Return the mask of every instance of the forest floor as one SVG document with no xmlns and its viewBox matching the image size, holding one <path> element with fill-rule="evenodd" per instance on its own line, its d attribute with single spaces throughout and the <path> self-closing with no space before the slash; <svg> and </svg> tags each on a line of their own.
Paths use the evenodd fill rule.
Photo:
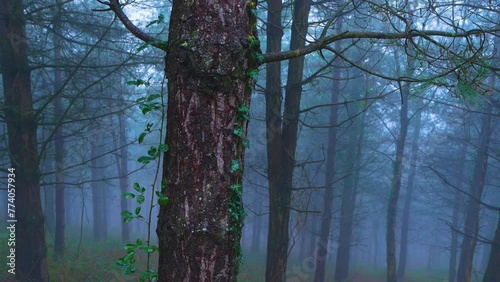
<svg viewBox="0 0 500 282">
<path fill-rule="evenodd" d="M 53 245 L 48 234 L 48 256 L 50 279 L 54 282 L 102 282 L 112 282 L 139 281 L 140 272 L 145 269 L 145 255 L 137 254 L 137 274 L 125 276 L 121 272 L 120 267 L 116 265 L 116 260 L 126 254 L 122 244 L 119 240 L 91 243 L 87 240 L 80 243 L 78 239 L 68 238 L 65 256 L 61 261 L 53 258 Z M 265 258 L 258 256 L 246 255 L 243 259 L 243 264 L 240 269 L 239 282 L 262 282 L 265 274 Z M 305 262 L 290 261 L 289 273 L 287 281 L 294 282 L 308 282 L 313 280 L 314 269 Z M 381 269 L 354 268 L 348 282 L 385 282 L 385 271 Z M 409 271 L 407 282 L 441 282 L 446 281 L 446 271 Z M 7 233 L 2 230 L 0 234 L 0 263 L 2 267 L 0 274 L 0 281 L 11 281 L 12 275 L 7 272 Z M 328 268 L 325 281 L 333 281 L 333 270 Z M 157 253 L 151 259 L 152 263 L 151 267 L 156 269 Z"/>
</svg>

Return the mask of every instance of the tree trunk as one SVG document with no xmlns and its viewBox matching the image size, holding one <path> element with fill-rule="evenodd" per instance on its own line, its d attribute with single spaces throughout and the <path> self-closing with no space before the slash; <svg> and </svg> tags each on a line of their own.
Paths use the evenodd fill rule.
<svg viewBox="0 0 500 282">
<path fill-rule="evenodd" d="M 102 229 L 104 224 L 103 219 L 104 210 L 103 209 L 103 177 L 104 173 L 103 170 L 105 169 L 103 165 L 103 152 L 102 137 L 99 131 L 94 132 L 94 133 L 91 151 L 91 167 L 92 189 L 92 200 L 93 222 L 93 235 L 95 241 L 102 241 L 104 238 Z"/>
<path fill-rule="evenodd" d="M 164 154 L 163 180 L 165 184 L 164 195 L 170 198 L 170 204 L 161 205 L 157 228 L 159 243 L 159 281 L 232 281 L 237 277 L 239 261 L 241 254 L 240 242 L 244 215 L 241 196 L 242 188 L 244 149 L 251 92 L 254 82 L 252 77 L 258 68 L 257 53 L 261 51 L 254 41 L 257 37 L 255 16 L 252 12 L 256 5 L 254 1 L 240 1 L 218 0 L 210 2 L 194 0 L 190 2 L 174 1 L 170 20 L 168 46 L 169 51 L 166 57 L 166 75 L 168 79 L 168 98 L 166 143 L 170 149 Z"/>
<path fill-rule="evenodd" d="M 408 236 L 409 230 L 410 214 L 411 202 L 413 193 L 419 149 L 419 141 L 421 126 L 421 107 L 423 106 L 422 99 L 419 99 L 415 109 L 419 112 L 414 116 L 415 124 L 412 141 L 412 146 L 410 158 L 410 168 L 403 210 L 402 218 L 400 247 L 399 264 L 397 275 L 398 281 L 404 281 L 407 259 Z"/>
<path fill-rule="evenodd" d="M 16 279 L 24 281 L 38 281 L 43 282 L 49 280 L 47 269 L 47 252 L 44 225 L 44 218 L 41 206 L 39 160 L 37 152 L 37 117 L 33 108 L 30 75 L 30 69 L 27 52 L 28 48 L 25 27 L 26 22 L 23 12 L 23 1 L 17 0 L 0 0 L 0 63 L 2 70 L 2 77 L 4 92 L 5 110 L 5 119 L 7 124 L 8 144 L 11 160 L 11 165 L 15 170 L 15 186 L 16 192 L 15 199 L 16 211 L 15 218 L 17 222 L 12 223 L 16 228 L 16 254 Z"/>
<path fill-rule="evenodd" d="M 407 136 L 408 120 L 408 106 L 409 84 L 407 83 L 403 86 L 402 93 L 402 99 L 403 99 L 400 111 L 400 128 L 396 143 L 396 157 L 394 162 L 393 177 L 392 181 L 387 214 L 387 233 L 386 237 L 387 243 L 387 282 L 397 282 L 396 271 L 396 240 L 395 235 L 397 206 L 401 185 L 403 169 L 403 159 L 406 136 Z"/>
<path fill-rule="evenodd" d="M 120 148 L 119 151 L 119 156 L 117 156 L 117 164 L 119 164 L 119 180 L 120 190 L 121 194 L 127 193 L 129 184 L 128 179 L 128 156 L 126 120 L 124 111 L 123 110 L 118 113 L 119 127 L 119 141 L 118 143 Z M 130 232 L 129 227 L 130 225 L 122 220 L 121 223 L 121 236 L 123 242 L 128 242 L 130 238 Z M 124 211 L 128 210 L 128 200 L 122 197 L 120 203 L 121 211 Z M 123 96 L 120 96 L 120 107 L 123 107 L 125 103 L 124 104 Z"/>
<path fill-rule="evenodd" d="M 269 190 L 270 203 L 269 208 L 269 227 L 267 251 L 266 282 L 282 282 L 286 280 L 286 270 L 288 255 L 290 204 L 292 192 L 293 171 L 295 164 L 295 154 L 297 139 L 298 123 L 302 90 L 302 81 L 304 57 L 290 59 L 289 64 L 284 109 L 283 122 L 281 122 L 281 91 L 280 78 L 281 72 L 279 63 L 272 63 L 268 65 L 266 83 L 266 114 L 268 166 Z M 290 50 L 294 50 L 304 46 L 308 25 L 308 17 L 310 9 L 310 0 L 296 0 L 294 3 Z M 281 37 L 283 32 L 281 28 L 281 1 L 268 1 L 268 52 L 278 51 L 281 46 Z"/>
<path fill-rule="evenodd" d="M 338 240 L 339 244 L 337 252 L 335 271 L 334 277 L 335 281 L 347 281 L 349 272 L 351 243 L 352 234 L 354 222 L 354 214 L 357 189 L 357 184 L 359 181 L 359 166 L 361 155 L 361 149 L 364 127 L 364 120 L 366 111 L 352 121 L 351 127 L 348 132 L 348 144 L 346 150 L 347 154 L 345 167 L 353 173 L 343 180 L 344 186 L 342 191 L 341 208 L 341 214 Z M 352 79 L 348 82 L 352 85 L 350 98 L 357 101 L 360 97 L 360 93 L 364 91 L 363 87 L 362 74 L 360 70 L 355 69 L 350 76 L 356 79 Z M 357 103 L 350 103 L 347 108 L 349 116 L 355 115 L 364 110 L 359 107 Z"/>
<path fill-rule="evenodd" d="M 64 171 L 64 138 L 62 124 L 60 124 L 63 113 L 62 96 L 62 71 L 60 68 L 56 68 L 54 74 L 54 93 L 57 95 L 54 100 L 54 117 L 57 125 L 56 125 L 54 137 L 55 155 L 55 172 L 56 176 L 55 193 L 55 232 L 54 255 L 55 259 L 62 259 L 63 257 L 65 244 L 65 202 Z M 53 21 L 54 31 L 54 60 L 56 64 L 61 62 L 62 41 L 60 37 L 61 31 L 61 4 L 57 0 L 56 10 Z"/>
<path fill-rule="evenodd" d="M 479 218 L 480 204 L 476 199 L 481 199 L 483 190 L 487 167 L 488 157 L 488 147 L 490 142 L 492 130 L 491 129 L 491 117 L 492 107 L 491 103 L 487 103 L 485 111 L 482 118 L 479 145 L 477 152 L 477 157 L 475 162 L 474 173 L 470 193 L 475 199 L 470 197 L 467 199 L 464 232 L 457 276 L 457 280 L 460 282 L 469 282 L 471 278 L 473 260 L 477 239 L 476 237 L 479 230 Z"/>
<path fill-rule="evenodd" d="M 458 243 L 459 234 L 455 231 L 451 229 L 450 259 L 449 266 L 449 274 L 448 278 L 449 282 L 457 282 L 456 278 L 457 270 Z M 457 176 L 456 186 L 461 188 L 464 174 L 464 166 L 465 166 L 468 147 L 464 135 L 464 139 L 460 148 L 461 155 L 458 161 Z M 452 226 L 459 226 L 459 216 L 462 210 L 462 202 L 463 198 L 461 192 L 455 190 L 454 193 L 453 207 L 452 220 Z"/>
<path fill-rule="evenodd" d="M 256 216 L 253 221 L 252 236 L 252 252 L 257 255 L 260 251 L 260 243 L 261 239 L 260 238 L 262 231 L 262 217 L 260 216 Z"/>
<path fill-rule="evenodd" d="M 338 107 L 334 106 L 330 108 L 330 127 L 328 131 L 328 137 L 327 160 L 326 166 L 325 189 L 323 208 L 323 214 L 321 220 L 321 224 L 319 238 L 317 248 L 315 273 L 314 278 L 314 282 L 323 282 L 325 278 L 325 273 L 326 261 L 328 254 L 328 246 L 330 234 L 333 211 L 335 165 L 336 149 L 337 129 Z M 334 104 L 338 103 L 338 97 L 340 93 L 340 68 L 333 68 L 333 74 L 331 98 L 331 103 Z M 338 32 L 341 28 L 342 20 L 338 19 L 336 26 Z M 340 51 L 342 43 L 338 42 L 335 45 L 335 50 Z"/>
<path fill-rule="evenodd" d="M 482 282 L 495 282 L 500 281 L 500 211 L 498 215 L 498 220 L 494 237 L 493 242 L 491 248 L 489 259 L 485 274 Z"/>
</svg>

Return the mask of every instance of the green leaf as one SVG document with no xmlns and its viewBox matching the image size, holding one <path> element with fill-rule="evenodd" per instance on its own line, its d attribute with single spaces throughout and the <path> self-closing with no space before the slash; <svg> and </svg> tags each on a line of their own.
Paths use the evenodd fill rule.
<svg viewBox="0 0 500 282">
<path fill-rule="evenodd" d="M 127 223 L 131 221 L 132 221 L 133 217 L 131 216 L 125 216 L 124 218 L 124 222 Z"/>
<path fill-rule="evenodd" d="M 126 210 L 127 211 L 122 211 L 121 214 L 121 216 L 132 216 L 132 213 L 130 211 Z"/>
<path fill-rule="evenodd" d="M 244 139 L 243 142 L 243 146 L 244 144 L 245 148 L 249 149 L 250 147 L 250 143 L 248 139 Z"/>
<path fill-rule="evenodd" d="M 137 246 L 141 246 L 143 242 L 141 241 L 143 240 L 137 239 L 136 244 Z"/>
<path fill-rule="evenodd" d="M 167 204 L 171 201 L 170 200 L 167 196 L 163 196 L 163 195 L 158 198 L 158 203 L 160 206 L 164 206 L 169 205 Z"/>
<path fill-rule="evenodd" d="M 169 148 L 167 144 L 160 144 L 158 147 L 158 151 L 160 152 L 164 152 L 168 151 Z"/>
<path fill-rule="evenodd" d="M 155 158 L 148 156 L 143 156 L 139 157 L 137 161 L 144 164 L 147 164 L 155 159 Z"/>
<path fill-rule="evenodd" d="M 121 259 L 116 260 L 116 265 L 120 266 L 121 267 L 125 266 L 127 264 L 124 260 L 123 258 L 119 258 Z"/>
<path fill-rule="evenodd" d="M 151 146 L 147 153 L 151 156 L 154 157 L 157 155 L 157 149 L 155 147 Z"/>
<path fill-rule="evenodd" d="M 136 215 L 139 215 L 141 210 L 141 207 L 136 207 L 135 212 Z"/>
<path fill-rule="evenodd" d="M 233 159 L 231 163 L 231 165 L 230 172 L 233 173 L 241 169 L 240 168 L 239 160 L 235 159 Z"/>
<path fill-rule="evenodd" d="M 167 185 L 167 184 L 165 179 L 162 179 L 161 186 L 161 191 L 163 194 L 166 189 Z"/>
<path fill-rule="evenodd" d="M 133 189 L 138 192 L 141 192 L 141 188 L 139 184 L 140 183 L 135 182 L 133 185 Z"/>
<path fill-rule="evenodd" d="M 142 141 L 143 143 L 145 136 L 146 138 L 147 133 L 146 132 L 142 132 L 144 133 L 141 133 L 138 139 L 138 143 L 141 144 L 142 144 Z"/>
<path fill-rule="evenodd" d="M 124 248 L 127 252 L 128 254 L 123 258 L 126 262 L 127 261 L 129 260 L 131 256 L 129 256 L 130 253 L 135 250 L 136 246 L 137 245 L 130 243 L 126 243 L 128 244 L 125 244 Z"/>
<path fill-rule="evenodd" d="M 139 52 L 149 47 L 150 45 L 151 47 L 152 42 L 147 42 L 143 44 L 137 48 L 138 53 Z"/>
<path fill-rule="evenodd" d="M 233 130 L 233 134 L 241 138 L 242 136 L 243 138 L 244 132 L 240 125 L 236 125 L 238 126 Z"/>
<path fill-rule="evenodd" d="M 148 96 L 147 101 L 150 102 L 162 96 L 159 94 L 152 94 Z"/>
<path fill-rule="evenodd" d="M 142 195 L 138 195 L 137 198 L 137 203 L 140 204 L 144 203 L 145 199 L 146 198 Z"/>
<path fill-rule="evenodd" d="M 126 84 L 128 85 L 141 86 L 139 85 L 149 86 L 150 84 L 150 83 L 141 79 L 139 79 L 135 80 L 127 81 Z"/>
<path fill-rule="evenodd" d="M 187 41 L 184 41 L 184 42 L 180 44 L 180 46 L 186 48 L 188 45 Z"/>
<path fill-rule="evenodd" d="M 135 194 L 127 192 L 122 194 L 122 198 L 127 199 L 131 199 L 135 198 Z"/>
</svg>

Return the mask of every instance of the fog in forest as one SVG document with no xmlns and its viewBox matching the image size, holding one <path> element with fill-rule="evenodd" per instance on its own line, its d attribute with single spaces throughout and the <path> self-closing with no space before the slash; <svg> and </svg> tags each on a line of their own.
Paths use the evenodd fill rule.
<svg viewBox="0 0 500 282">
<path fill-rule="evenodd" d="M 0 281 L 228 281 L 442 282 L 500 282 L 500 54 L 500 1 L 353 0 L 181 1 L 0 0 L 0 219 L 4 227 L 0 231 Z"/>
</svg>

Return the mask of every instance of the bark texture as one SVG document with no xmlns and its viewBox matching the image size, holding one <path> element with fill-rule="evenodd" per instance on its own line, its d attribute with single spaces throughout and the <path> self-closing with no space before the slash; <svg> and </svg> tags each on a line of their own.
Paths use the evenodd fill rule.
<svg viewBox="0 0 500 282">
<path fill-rule="evenodd" d="M 4 90 L 5 108 L 5 119 L 7 124 L 8 142 L 12 167 L 15 168 L 16 203 L 16 242 L 20 242 L 16 246 L 16 279 L 23 281 L 31 281 L 44 282 L 49 280 L 47 269 L 47 252 L 44 228 L 44 218 L 41 206 L 39 160 L 37 150 L 37 117 L 33 108 L 29 65 L 27 52 L 28 48 L 25 27 L 26 23 L 23 11 L 23 1 L 17 0 L 0 0 L 0 63 Z"/>
<path fill-rule="evenodd" d="M 169 29 L 168 53 L 166 59 L 166 75 L 168 79 L 168 98 L 166 143 L 170 149 L 164 154 L 163 180 L 165 184 L 164 195 L 169 197 L 171 203 L 161 206 L 157 229 L 160 250 L 159 265 L 159 281 L 233 281 L 237 275 L 241 249 L 239 245 L 243 223 L 243 210 L 241 198 L 241 186 L 243 174 L 244 142 L 247 126 L 251 90 L 258 65 L 257 55 L 260 51 L 257 40 L 255 10 L 256 2 L 223 0 L 203 1 L 186 1 L 174 0 Z"/>
</svg>

